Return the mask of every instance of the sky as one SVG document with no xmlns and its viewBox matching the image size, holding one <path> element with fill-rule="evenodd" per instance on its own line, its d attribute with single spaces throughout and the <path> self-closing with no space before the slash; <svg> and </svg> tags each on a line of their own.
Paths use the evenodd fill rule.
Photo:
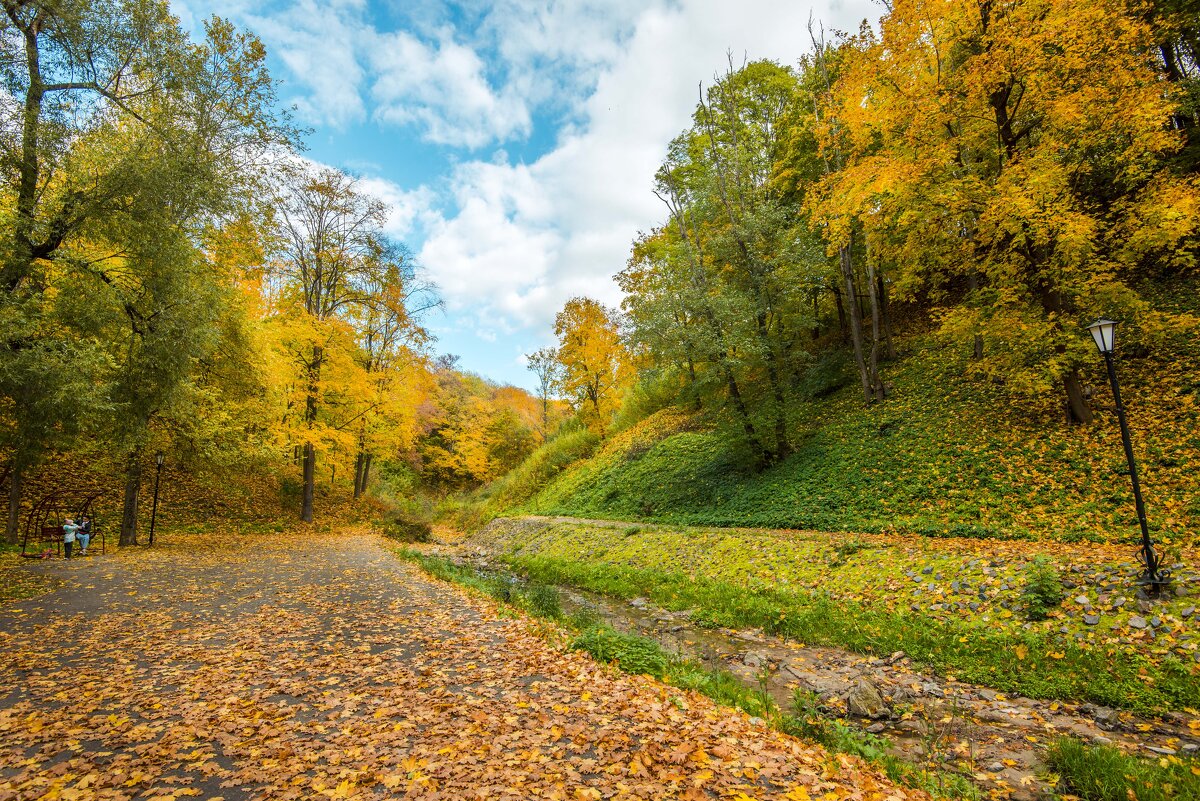
<svg viewBox="0 0 1200 801">
<path fill-rule="evenodd" d="M 307 157 L 357 175 L 361 189 L 390 205 L 388 233 L 409 247 L 424 274 L 437 285 L 445 307 L 426 319 L 438 352 L 458 355 L 460 367 L 499 382 L 535 388 L 523 355 L 553 343 L 553 317 L 567 299 L 582 294 L 616 307 L 621 297 L 612 277 L 624 267 L 635 236 L 664 222 L 665 210 L 650 190 L 669 141 L 687 127 L 702 84 L 709 85 L 729 64 L 765 58 L 792 65 L 810 49 L 809 18 L 830 30 L 854 31 L 865 18 L 875 22 L 883 8 L 870 0 L 470 0 L 455 3 L 414 0 L 172 0 L 173 11 L 194 31 L 214 13 L 254 32 L 265 43 L 282 104 L 294 107 L 297 122 L 309 129 Z"/>
</svg>

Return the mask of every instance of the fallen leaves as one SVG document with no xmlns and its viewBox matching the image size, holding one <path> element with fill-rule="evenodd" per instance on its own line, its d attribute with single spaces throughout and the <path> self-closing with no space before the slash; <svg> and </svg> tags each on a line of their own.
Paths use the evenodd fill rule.
<svg viewBox="0 0 1200 801">
<path fill-rule="evenodd" d="M 109 561 L 88 576 L 99 612 L 78 611 L 76 588 L 10 609 L 0 619 L 6 637 L 0 675 L 17 677 L 17 689 L 0 700 L 0 798 L 114 800 L 242 797 L 271 799 L 500 798 L 867 798 L 880 787 L 890 799 L 921 794 L 897 790 L 855 760 L 842 759 L 759 726 L 692 693 L 679 705 L 680 694 L 646 678 L 623 676 L 577 653 L 555 652 L 523 619 L 497 619 L 492 608 L 397 563 L 368 536 L 346 536 L 317 541 L 279 535 L 208 547 L 166 548 Z"/>
</svg>

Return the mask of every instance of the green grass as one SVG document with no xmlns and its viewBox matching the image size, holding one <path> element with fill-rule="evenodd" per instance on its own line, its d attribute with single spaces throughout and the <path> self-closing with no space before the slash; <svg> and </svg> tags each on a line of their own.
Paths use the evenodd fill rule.
<svg viewBox="0 0 1200 801">
<path fill-rule="evenodd" d="M 782 712 L 764 690 L 749 687 L 728 671 L 712 670 L 691 659 L 666 652 L 655 640 L 615 630 L 587 612 L 563 618 L 555 589 L 536 582 L 523 588 L 508 577 L 497 574 L 484 574 L 467 565 L 457 565 L 444 558 L 426 555 L 409 548 L 395 551 L 398 557 L 417 563 L 427 574 L 476 590 L 538 616 L 551 618 L 576 632 L 570 647 L 585 652 L 601 663 L 612 664 L 627 673 L 650 676 L 672 686 L 701 693 L 721 705 L 740 709 L 782 731 L 821 744 L 831 751 L 851 754 L 878 765 L 892 780 L 906 786 L 925 790 L 940 798 L 979 798 L 978 790 L 958 774 L 922 768 L 886 752 L 886 741 L 827 718 L 815 719 L 813 710 L 795 710 L 796 714 Z M 549 593 L 553 593 L 553 603 L 544 602 Z"/>
<path fill-rule="evenodd" d="M 886 611 L 876 606 L 843 599 L 835 601 L 819 593 L 746 587 L 679 572 L 666 572 L 601 562 L 517 556 L 508 556 L 511 566 L 539 584 L 569 585 L 621 598 L 646 597 L 669 609 L 692 609 L 693 620 L 703 625 L 754 628 L 807 643 L 840 646 L 861 653 L 883 655 L 902 650 L 937 673 L 1008 692 L 1038 698 L 1086 700 L 1144 713 L 1200 706 L 1200 685 L 1189 668 L 1173 661 L 1158 665 L 1132 652 L 1119 653 L 1102 648 L 1084 649 L 1053 636 L 1024 630 L 1013 631 L 936 619 L 908 611 Z"/>
<path fill-rule="evenodd" d="M 43 594 L 53 586 L 54 580 L 49 577 L 23 569 L 24 560 L 21 556 L 21 549 L 19 545 L 10 545 L 6 543 L 0 543 L 0 604 L 31 598 Z"/>
<path fill-rule="evenodd" d="M 553 474 L 524 465 L 492 495 L 491 514 L 541 514 L 699 525 L 774 527 L 856 532 L 894 531 L 932 536 L 1072 541 L 1135 540 L 1137 532 L 1120 439 L 1100 362 L 1090 367 L 1084 381 L 1096 390 L 1097 421 L 1093 426 L 1064 426 L 1054 396 L 1032 402 L 1006 396 L 1002 387 L 964 377 L 969 361 L 926 335 L 906 340 L 907 354 L 884 370 L 896 393 L 885 402 L 865 408 L 853 383 L 820 398 L 798 392 L 789 406 L 794 455 L 760 474 L 748 469 L 736 434 L 713 426 L 709 418 L 676 409 L 663 410 L 606 441 L 595 454 Z M 1190 468 L 1200 450 L 1200 386 L 1190 365 L 1197 354 L 1182 354 L 1173 362 L 1125 359 L 1121 368 L 1152 530 L 1156 538 L 1180 547 L 1200 544 L 1200 474 Z"/>
<path fill-rule="evenodd" d="M 1073 739 L 1060 739 L 1053 744 L 1047 754 L 1048 765 L 1059 776 L 1059 789 L 1088 801 L 1197 801 L 1200 797 L 1200 762 L 1193 758 L 1164 757 L 1157 759 L 1145 759 L 1127 755 L 1113 747 L 1088 745 Z"/>
</svg>

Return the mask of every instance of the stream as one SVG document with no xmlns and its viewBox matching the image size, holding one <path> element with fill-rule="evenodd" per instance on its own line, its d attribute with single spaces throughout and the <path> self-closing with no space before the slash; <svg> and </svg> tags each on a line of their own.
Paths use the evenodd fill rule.
<svg viewBox="0 0 1200 801">
<path fill-rule="evenodd" d="M 1006 695 L 992 689 L 926 673 L 901 651 L 879 659 L 838 648 L 810 646 L 751 630 L 702 628 L 690 620 L 690 610 L 667 611 L 642 598 L 625 601 L 569 587 L 557 587 L 564 614 L 587 611 L 617 630 L 653 639 L 668 651 L 694 660 L 709 668 L 728 671 L 753 688 L 764 688 L 783 711 L 792 711 L 794 690 L 799 687 L 815 696 L 822 714 L 884 739 L 890 751 L 912 763 L 957 772 L 974 782 L 985 794 L 1025 801 L 1050 795 L 1041 756 L 1046 745 L 1065 734 L 1147 756 L 1188 755 L 1200 751 L 1200 732 L 1189 728 L 1189 716 L 1174 713 L 1162 718 L 1143 718 L 1090 703 L 1066 703 Z M 435 545 L 429 552 L 518 583 L 523 579 L 479 553 Z"/>
</svg>

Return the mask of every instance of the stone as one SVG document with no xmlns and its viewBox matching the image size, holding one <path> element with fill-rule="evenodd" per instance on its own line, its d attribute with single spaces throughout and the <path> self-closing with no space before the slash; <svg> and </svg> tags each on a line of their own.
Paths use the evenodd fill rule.
<svg viewBox="0 0 1200 801">
<path fill-rule="evenodd" d="M 921 570 L 923 575 L 929 575 L 933 573 L 933 566 L 927 566 Z"/>
<path fill-rule="evenodd" d="M 944 691 L 935 683 L 929 682 L 922 685 L 922 691 L 926 694 L 936 697 L 944 697 Z"/>
<path fill-rule="evenodd" d="M 766 658 L 759 654 L 752 652 L 747 652 L 742 660 L 743 665 L 757 669 L 768 663 Z"/>
<path fill-rule="evenodd" d="M 1094 744 L 1107 746 L 1113 744 L 1113 740 L 1103 735 L 1096 734 L 1098 735 L 1093 735 L 1091 739 Z"/>
<path fill-rule="evenodd" d="M 971 611 L 974 612 L 978 611 L 982 605 L 978 602 L 973 601 L 968 603 L 968 606 Z"/>
<path fill-rule="evenodd" d="M 990 689 L 982 688 L 978 690 L 979 697 L 989 701 L 994 701 L 997 696 L 997 692 Z"/>
<path fill-rule="evenodd" d="M 1124 606 L 1127 601 L 1127 599 L 1123 597 L 1117 597 L 1112 603 L 1112 609 L 1118 609 Z"/>
<path fill-rule="evenodd" d="M 1091 606 L 1091 601 L 1086 595 L 1080 595 L 1074 598 L 1074 602 L 1082 606 Z"/>
<path fill-rule="evenodd" d="M 913 577 L 912 575 L 912 580 L 917 583 L 921 583 L 924 579 L 921 576 L 915 575 Z"/>
<path fill-rule="evenodd" d="M 1157 628 L 1162 626 L 1162 621 L 1158 616 L 1151 618 L 1150 622 L 1151 626 Z"/>
<path fill-rule="evenodd" d="M 1182 618 L 1187 619 L 1191 617 L 1195 612 L 1195 606 L 1188 606 L 1182 610 L 1180 614 Z"/>
<path fill-rule="evenodd" d="M 924 721 L 917 719 L 901 720 L 897 725 L 897 730 L 915 733 L 922 736 L 927 733 L 928 727 Z"/>
<path fill-rule="evenodd" d="M 1004 770 L 1004 765 L 1000 762 L 993 762 L 986 767 L 987 771 L 993 773 L 998 773 Z"/>
<path fill-rule="evenodd" d="M 902 659 L 906 658 L 906 654 L 903 650 L 898 650 L 890 655 L 887 660 L 889 664 L 894 664 Z"/>
<path fill-rule="evenodd" d="M 753 725 L 763 725 L 765 722 L 763 718 L 759 717 L 750 717 L 749 722 Z"/>
<path fill-rule="evenodd" d="M 1152 608 L 1150 601 L 1145 598 L 1138 598 L 1136 605 L 1139 612 L 1143 613 L 1149 613 Z"/>
<path fill-rule="evenodd" d="M 860 679 L 850 690 L 846 697 L 847 710 L 850 714 L 865 718 L 876 719 L 889 717 L 890 712 L 877 687 L 867 679 Z"/>
<path fill-rule="evenodd" d="M 1119 721 L 1118 713 L 1113 709 L 1105 707 L 1097 707 L 1092 719 L 1103 729 L 1113 729 L 1118 725 Z"/>
<path fill-rule="evenodd" d="M 1100 621 L 1100 616 L 1093 614 L 1085 614 L 1083 618 L 1086 625 L 1091 626 L 1098 625 Z"/>
<path fill-rule="evenodd" d="M 1177 752 L 1173 749 L 1167 747 L 1153 746 L 1146 746 L 1146 749 L 1154 753 L 1166 756 L 1174 756 Z"/>
<path fill-rule="evenodd" d="M 639 597 L 636 597 L 629 602 L 629 605 L 637 609 L 645 609 L 648 605 L 647 599 Z"/>
<path fill-rule="evenodd" d="M 1182 745 L 1180 750 L 1185 753 L 1193 754 L 1200 750 L 1200 745 L 1193 743 L 1186 743 Z"/>
<path fill-rule="evenodd" d="M 1130 627 L 1141 630 L 1142 629 L 1146 629 L 1148 625 L 1147 621 L 1142 616 L 1134 616 L 1129 619 L 1128 624 Z"/>
<path fill-rule="evenodd" d="M 866 727 L 866 732 L 873 734 L 877 734 L 881 733 L 886 730 L 886 725 L 881 722 L 876 722 Z"/>
</svg>

